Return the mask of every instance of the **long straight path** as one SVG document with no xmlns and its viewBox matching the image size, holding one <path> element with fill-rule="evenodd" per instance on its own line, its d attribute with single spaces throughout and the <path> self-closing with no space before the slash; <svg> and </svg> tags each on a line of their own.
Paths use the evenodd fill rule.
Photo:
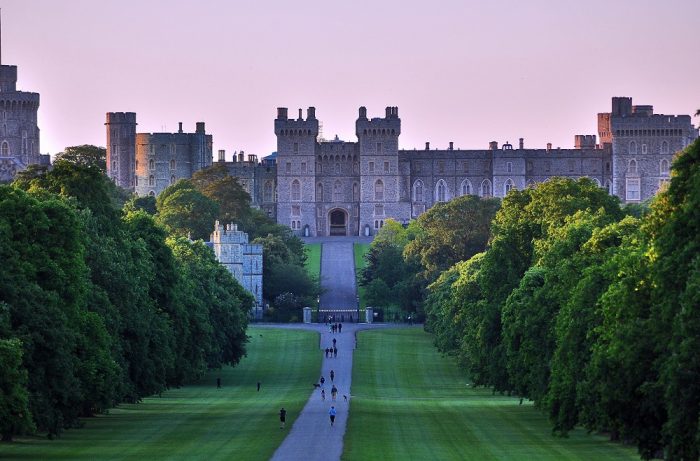
<svg viewBox="0 0 700 461">
<path fill-rule="evenodd" d="M 320 298 L 320 309 L 351 309 L 356 307 L 356 289 L 353 245 L 352 241 L 345 240 L 331 241 L 322 242 L 321 271 L 321 285 L 324 292 Z"/>
</svg>

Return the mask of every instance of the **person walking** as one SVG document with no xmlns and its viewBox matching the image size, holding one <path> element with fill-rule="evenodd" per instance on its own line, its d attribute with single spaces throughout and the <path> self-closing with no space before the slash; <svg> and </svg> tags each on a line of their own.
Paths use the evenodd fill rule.
<svg viewBox="0 0 700 461">
<path fill-rule="evenodd" d="M 332 400 L 335 401 L 337 396 L 338 390 L 335 386 L 336 385 L 333 385 L 331 390 Z"/>
<path fill-rule="evenodd" d="M 325 379 L 322 375 L 320 379 L 321 388 L 323 388 L 324 387 Z"/>
<path fill-rule="evenodd" d="M 333 350 L 333 356 L 336 357 L 337 357 L 337 353 L 338 351 L 337 347 L 334 347 Z"/>
<path fill-rule="evenodd" d="M 326 348 L 325 351 L 325 357 L 328 358 L 329 354 L 329 348 Z"/>
<path fill-rule="evenodd" d="M 321 395 L 322 401 L 325 401 L 325 391 L 323 388 L 321 391 Z"/>
<path fill-rule="evenodd" d="M 334 348 L 336 345 L 336 338 L 333 338 L 332 341 Z"/>
<path fill-rule="evenodd" d="M 339 323 L 338 326 L 338 333 L 341 333 L 342 331 L 342 323 Z"/>
<path fill-rule="evenodd" d="M 280 429 L 282 429 L 285 427 L 286 421 L 286 410 L 282 407 L 279 413 L 280 425 Z"/>
<path fill-rule="evenodd" d="M 336 410 L 334 406 L 331 406 L 330 410 L 329 411 L 330 422 L 331 428 L 334 424 L 336 415 Z"/>
<path fill-rule="evenodd" d="M 332 383 L 334 380 L 334 378 L 335 374 L 333 370 L 330 371 L 330 377 Z"/>
<path fill-rule="evenodd" d="M 258 381 L 257 384 L 257 390 L 259 393 L 261 386 L 261 382 Z"/>
</svg>

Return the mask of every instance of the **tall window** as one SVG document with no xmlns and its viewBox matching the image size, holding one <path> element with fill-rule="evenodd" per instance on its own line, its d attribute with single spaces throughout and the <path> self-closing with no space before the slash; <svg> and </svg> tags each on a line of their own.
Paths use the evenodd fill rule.
<svg viewBox="0 0 700 461">
<path fill-rule="evenodd" d="M 414 201 L 417 202 L 423 202 L 424 200 L 423 189 L 423 185 L 422 181 L 418 180 L 414 183 Z"/>
<path fill-rule="evenodd" d="M 461 194 L 462 196 L 466 195 L 470 195 L 472 193 L 471 188 L 472 190 L 471 184 L 469 180 L 466 179 L 462 181 L 461 186 Z"/>
<path fill-rule="evenodd" d="M 384 205 L 382 204 L 375 204 L 374 209 L 374 216 L 384 216 Z"/>
<path fill-rule="evenodd" d="M 155 168 L 155 163 L 153 159 L 150 159 L 149 162 L 149 169 L 152 170 Z"/>
<path fill-rule="evenodd" d="M 171 175 L 170 184 L 174 184 L 176 181 L 176 177 L 175 175 Z"/>
<path fill-rule="evenodd" d="M 490 197 L 491 195 L 491 182 L 487 179 L 482 182 L 481 187 L 481 196 L 484 197 Z"/>
<path fill-rule="evenodd" d="M 390 162 L 386 161 L 384 163 L 384 173 L 389 173 L 390 169 L 389 171 L 389 163 Z"/>
<path fill-rule="evenodd" d="M 376 152 L 379 153 L 382 151 L 382 143 L 378 142 L 377 144 L 376 142 Z"/>
<path fill-rule="evenodd" d="M 334 184 L 333 195 L 333 199 L 335 202 L 339 202 L 343 200 L 342 188 L 341 183 L 340 181 L 336 180 Z"/>
<path fill-rule="evenodd" d="M 383 201 L 384 199 L 384 185 L 382 181 L 383 180 L 377 180 L 375 183 L 374 187 L 374 191 L 375 201 Z"/>
<path fill-rule="evenodd" d="M 149 178 L 149 183 L 148 181 L 149 186 L 154 186 L 155 184 L 155 180 L 153 175 L 150 175 Z"/>
<path fill-rule="evenodd" d="M 175 160 L 173 159 L 171 159 L 170 162 L 170 168 L 171 170 L 175 170 L 176 166 Z"/>
<path fill-rule="evenodd" d="M 629 145 L 629 154 L 634 155 L 636 155 L 637 151 L 637 146 L 635 141 L 631 141 Z"/>
<path fill-rule="evenodd" d="M 508 178 L 505 183 L 504 186 L 504 196 L 508 194 L 508 192 L 514 188 L 514 184 L 512 180 L 513 179 Z"/>
<path fill-rule="evenodd" d="M 369 173 L 372 174 L 374 173 L 374 162 L 372 161 L 371 160 L 368 164 Z"/>
<path fill-rule="evenodd" d="M 302 174 L 306 174 L 307 172 L 307 166 L 306 162 L 301 162 L 301 172 Z"/>
<path fill-rule="evenodd" d="M 273 189 L 271 180 L 269 180 L 264 183 L 263 194 L 263 201 L 267 202 L 271 202 L 272 200 L 272 191 Z"/>
<path fill-rule="evenodd" d="M 642 144 L 641 148 L 642 154 L 647 154 L 647 144 Z"/>
<path fill-rule="evenodd" d="M 292 181 L 291 186 L 291 200 L 294 201 L 301 201 L 301 197 L 300 182 L 296 179 Z"/>
<path fill-rule="evenodd" d="M 358 183 L 353 183 L 353 201 L 359 201 L 359 188 Z"/>
<path fill-rule="evenodd" d="M 287 174 L 291 174 L 291 162 L 286 162 L 285 169 L 285 173 Z"/>
<path fill-rule="evenodd" d="M 640 178 L 626 178 L 626 201 L 636 201 L 640 200 Z"/>
<path fill-rule="evenodd" d="M 438 173 L 444 173 L 445 167 L 445 162 L 443 161 L 439 161 L 438 164 Z"/>
<path fill-rule="evenodd" d="M 293 205 L 291 208 L 291 216 L 296 217 L 302 216 L 301 215 L 300 206 L 298 205 Z"/>
<path fill-rule="evenodd" d="M 323 201 L 323 184 L 319 182 L 317 185 L 316 200 L 317 201 Z"/>
<path fill-rule="evenodd" d="M 335 165 L 335 174 L 340 174 L 341 172 L 341 166 L 339 162 L 336 162 Z"/>
<path fill-rule="evenodd" d="M 444 180 L 440 179 L 442 180 L 439 180 L 436 186 L 436 194 L 435 198 L 436 202 L 445 202 L 447 197 L 447 186 Z"/>
<path fill-rule="evenodd" d="M 635 159 L 631 159 L 629 162 L 628 169 L 628 173 L 633 174 L 637 174 L 637 163 Z"/>
<path fill-rule="evenodd" d="M 507 162 L 507 173 L 512 173 L 512 162 Z"/>
<path fill-rule="evenodd" d="M 293 145 L 293 151 L 294 153 L 298 153 L 299 149 L 298 143 L 296 141 Z"/>
<path fill-rule="evenodd" d="M 664 159 L 663 158 L 660 162 L 660 174 L 663 175 L 668 175 L 669 171 L 669 164 L 668 160 Z"/>
<path fill-rule="evenodd" d="M 668 154 L 669 152 L 669 146 L 667 141 L 663 141 L 661 145 L 661 154 Z"/>
</svg>

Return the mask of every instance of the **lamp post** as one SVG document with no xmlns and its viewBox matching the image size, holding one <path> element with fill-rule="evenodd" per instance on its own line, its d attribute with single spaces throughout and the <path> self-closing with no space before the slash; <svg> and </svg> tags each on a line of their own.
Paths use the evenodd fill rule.
<svg viewBox="0 0 700 461">
<path fill-rule="evenodd" d="M 317 322 L 320 323 L 320 296 L 317 296 Z"/>
<path fill-rule="evenodd" d="M 356 297 L 357 315 L 357 323 L 360 323 L 360 299 L 358 294 Z"/>
</svg>

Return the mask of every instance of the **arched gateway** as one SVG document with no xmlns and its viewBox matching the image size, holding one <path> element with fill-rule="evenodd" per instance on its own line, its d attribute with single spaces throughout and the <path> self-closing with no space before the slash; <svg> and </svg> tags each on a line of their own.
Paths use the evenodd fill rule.
<svg viewBox="0 0 700 461">
<path fill-rule="evenodd" d="M 346 210 L 338 208 L 329 211 L 329 222 L 330 224 L 329 235 L 334 236 L 347 236 L 348 220 L 348 214 Z"/>
</svg>

